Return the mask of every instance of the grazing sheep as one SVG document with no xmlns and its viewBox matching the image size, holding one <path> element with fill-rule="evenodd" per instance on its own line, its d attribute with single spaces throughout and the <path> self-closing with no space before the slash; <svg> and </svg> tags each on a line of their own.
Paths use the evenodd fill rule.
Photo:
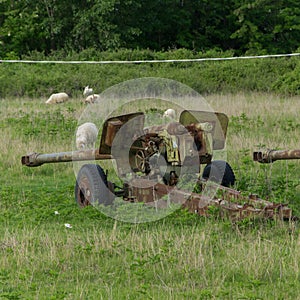
<svg viewBox="0 0 300 300">
<path fill-rule="evenodd" d="M 97 101 L 99 98 L 100 100 L 100 95 L 96 94 L 93 94 L 88 96 L 87 95 L 86 99 L 83 100 L 84 103 L 93 103 Z"/>
<path fill-rule="evenodd" d="M 98 130 L 95 124 L 93 123 L 87 122 L 78 127 L 76 134 L 76 146 L 78 150 L 86 149 L 92 147 L 94 148 L 98 133 Z"/>
<path fill-rule="evenodd" d="M 61 103 L 67 101 L 69 98 L 68 94 L 67 94 L 63 92 L 59 93 L 56 93 L 51 95 L 47 101 L 44 103 L 48 104 L 52 104 Z"/>
<path fill-rule="evenodd" d="M 88 87 L 90 86 L 86 86 L 83 92 L 83 96 L 86 98 L 88 96 L 93 94 L 93 89 L 91 88 Z"/>
<path fill-rule="evenodd" d="M 166 118 L 173 119 L 173 121 L 176 117 L 176 114 L 174 109 L 168 109 L 164 112 L 163 117 Z"/>
</svg>

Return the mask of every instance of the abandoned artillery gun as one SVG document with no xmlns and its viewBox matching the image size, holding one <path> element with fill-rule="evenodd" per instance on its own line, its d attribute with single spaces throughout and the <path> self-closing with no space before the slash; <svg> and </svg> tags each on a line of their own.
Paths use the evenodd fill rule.
<svg viewBox="0 0 300 300">
<path fill-rule="evenodd" d="M 231 187 L 235 182 L 235 176 L 231 166 L 224 160 L 213 160 L 214 151 L 224 149 L 228 123 L 228 118 L 225 114 L 205 111 L 193 111 L 183 110 L 178 122 L 170 122 L 165 124 L 145 127 L 145 115 L 141 112 L 132 113 L 108 118 L 103 125 L 99 148 L 95 149 L 46 154 L 33 153 L 22 157 L 22 164 L 31 167 L 39 166 L 45 163 L 114 159 L 118 176 L 124 182 L 120 188 L 108 180 L 108 175 L 100 165 L 90 163 L 82 165 L 77 175 L 75 189 L 75 200 L 82 207 L 90 204 L 95 205 L 101 204 L 108 205 L 113 204 L 115 197 L 120 197 L 129 202 L 142 202 L 150 206 L 164 208 L 171 202 L 178 204 L 200 215 L 208 216 L 209 206 L 218 206 L 222 213 L 235 220 L 250 216 L 291 218 L 291 211 L 286 205 L 274 203 L 260 199 L 255 195 L 245 196 Z M 186 190 L 184 184 L 193 181 L 200 193 Z M 201 165 L 205 165 L 202 172 Z"/>
</svg>

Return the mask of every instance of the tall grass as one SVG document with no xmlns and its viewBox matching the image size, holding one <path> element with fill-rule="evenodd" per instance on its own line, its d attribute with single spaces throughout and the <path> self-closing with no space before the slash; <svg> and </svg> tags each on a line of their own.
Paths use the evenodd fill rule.
<svg viewBox="0 0 300 300">
<path fill-rule="evenodd" d="M 72 230 L 65 229 L 58 221 L 51 224 L 35 227 L 28 225 L 19 230 L 8 229 L 4 232 L 1 244 L 2 253 L 1 262 L 2 296 L 6 297 L 44 299 L 48 298 L 59 299 L 159 299 L 195 299 L 270 298 L 279 299 L 296 298 L 299 292 L 299 237 L 292 235 L 281 225 L 262 224 L 255 228 L 254 232 L 242 231 L 229 225 L 210 222 L 200 222 L 194 219 L 194 224 L 167 220 L 149 226 L 132 226 L 128 229 L 121 224 L 101 220 L 83 227 L 79 222 L 74 223 Z M 178 218 L 182 217 L 179 213 Z"/>
<path fill-rule="evenodd" d="M 247 220 L 235 223 L 215 217 L 205 219 L 183 211 L 178 211 L 160 221 L 136 225 L 116 221 L 105 216 L 91 206 L 80 210 L 74 202 L 74 187 L 75 179 L 71 164 L 44 165 L 37 168 L 21 167 L 20 157 L 31 151 L 42 152 L 51 152 L 71 150 L 78 117 L 85 107 L 77 98 L 58 106 L 47 106 L 39 99 L 10 98 L 0 101 L 0 126 L 1 130 L 0 153 L 0 237 L 0 298 L 9 299 L 297 299 L 300 291 L 299 277 L 300 239 L 298 224 L 275 221 L 259 221 Z M 300 185 L 299 178 L 300 161 L 275 162 L 271 165 L 261 165 L 252 161 L 251 152 L 262 146 L 288 149 L 299 148 L 299 99 L 295 97 L 282 97 L 269 94 L 251 93 L 245 94 L 218 94 L 207 96 L 206 100 L 215 110 L 227 113 L 230 117 L 227 145 L 228 162 L 232 165 L 237 177 L 237 188 L 246 193 L 256 193 L 271 200 L 288 202 L 299 216 Z M 64 227 L 67 222 L 72 228 Z"/>
</svg>

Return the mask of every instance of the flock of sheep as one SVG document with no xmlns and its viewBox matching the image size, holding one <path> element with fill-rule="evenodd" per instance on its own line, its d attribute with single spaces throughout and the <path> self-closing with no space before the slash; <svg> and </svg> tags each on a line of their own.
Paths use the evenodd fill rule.
<svg viewBox="0 0 300 300">
<path fill-rule="evenodd" d="M 61 93 L 55 93 L 51 95 L 45 103 L 48 104 L 56 104 L 68 101 L 69 100 L 69 96 L 68 94 L 64 92 L 59 92 Z M 93 103 L 100 99 L 100 95 L 94 93 L 92 88 L 89 88 L 89 86 L 86 86 L 83 92 L 83 95 L 85 99 L 82 101 L 85 103 Z"/>
<path fill-rule="evenodd" d="M 88 122 L 78 127 L 76 134 L 76 148 L 79 150 L 90 148 L 94 148 L 98 133 L 98 129 L 94 123 Z M 69 95 L 63 91 L 59 93 L 55 93 L 51 95 L 45 103 L 48 104 L 56 104 L 65 102 L 69 100 Z M 100 99 L 99 95 L 94 93 L 92 88 L 86 86 L 83 92 L 84 99 L 83 102 L 86 103 L 93 103 Z"/>
<path fill-rule="evenodd" d="M 78 150 L 82 150 L 95 147 L 95 143 L 97 139 L 98 133 L 98 129 L 95 124 L 90 122 L 86 122 L 78 127 L 76 134 L 76 147 Z M 93 89 L 88 86 L 86 86 L 83 92 L 84 99 L 83 103 L 93 103 L 98 100 L 100 100 L 100 96 L 98 94 L 94 94 Z M 68 94 L 63 92 L 59 93 L 52 94 L 46 102 L 46 104 L 54 104 L 66 102 L 69 98 Z M 174 109 L 167 109 L 163 115 L 164 118 L 168 118 L 174 120 L 176 116 Z"/>
</svg>

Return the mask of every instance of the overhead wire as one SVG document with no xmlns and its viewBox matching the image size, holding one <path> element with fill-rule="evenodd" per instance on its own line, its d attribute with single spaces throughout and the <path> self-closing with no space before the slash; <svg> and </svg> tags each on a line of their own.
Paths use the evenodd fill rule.
<svg viewBox="0 0 300 300">
<path fill-rule="evenodd" d="M 217 61 L 235 60 L 256 59 L 272 58 L 287 57 L 291 57 L 300 56 L 300 53 L 290 53 L 288 54 L 273 54 L 265 55 L 245 56 L 223 57 L 215 57 L 197 58 L 175 59 L 168 59 L 162 60 L 158 59 L 148 60 L 101 60 L 97 61 L 97 60 L 93 61 L 83 60 L 76 61 L 76 60 L 21 60 L 13 59 L 15 60 L 1 59 L 0 63 L 14 63 L 37 64 L 131 64 L 154 63 L 166 63 L 189 62 L 194 62 Z"/>
</svg>

